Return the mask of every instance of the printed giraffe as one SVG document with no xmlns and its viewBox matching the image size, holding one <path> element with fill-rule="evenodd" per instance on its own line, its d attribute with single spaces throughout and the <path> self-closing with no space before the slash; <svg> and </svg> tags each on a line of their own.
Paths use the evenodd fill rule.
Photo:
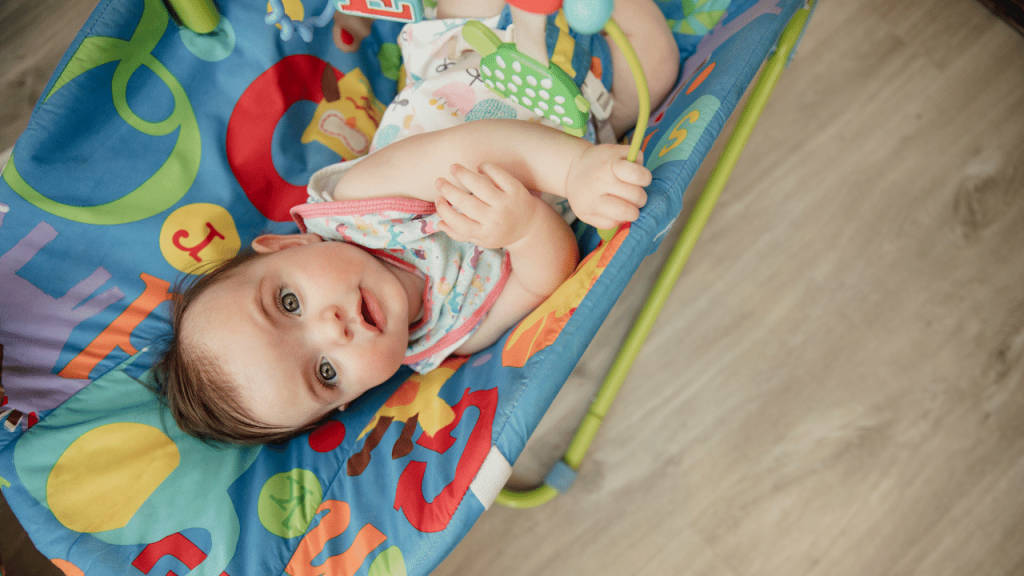
<svg viewBox="0 0 1024 576">
<path fill-rule="evenodd" d="M 455 372 L 467 361 L 469 357 L 450 357 L 434 370 L 426 374 L 415 374 L 403 383 L 381 408 L 360 435 L 359 439 L 369 434 L 361 450 L 349 458 L 347 465 L 348 476 L 357 476 L 363 473 L 370 462 L 371 454 L 394 421 L 404 422 L 402 431 L 392 450 L 392 459 L 399 459 L 409 454 L 413 448 L 412 438 L 418 424 L 426 434 L 431 437 L 454 420 L 455 414 L 451 406 L 437 395 L 441 388 Z"/>
</svg>

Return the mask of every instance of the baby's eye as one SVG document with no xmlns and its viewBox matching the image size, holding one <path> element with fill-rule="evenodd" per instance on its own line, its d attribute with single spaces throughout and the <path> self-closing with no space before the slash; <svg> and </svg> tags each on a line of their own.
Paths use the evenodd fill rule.
<svg viewBox="0 0 1024 576">
<path fill-rule="evenodd" d="M 280 306 L 285 313 L 296 314 L 301 312 L 301 308 L 298 296 L 286 288 L 281 288 L 278 295 Z"/>
<path fill-rule="evenodd" d="M 320 362 L 317 368 L 317 375 L 320 382 L 329 388 L 334 388 L 337 384 L 337 374 L 335 369 L 331 363 L 325 358 L 321 358 Z"/>
</svg>

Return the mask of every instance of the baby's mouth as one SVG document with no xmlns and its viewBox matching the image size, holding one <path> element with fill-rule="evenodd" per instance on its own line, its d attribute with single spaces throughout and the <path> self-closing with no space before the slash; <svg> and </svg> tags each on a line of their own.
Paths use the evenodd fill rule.
<svg viewBox="0 0 1024 576">
<path fill-rule="evenodd" d="M 364 321 L 371 328 L 379 332 L 383 332 L 386 327 L 386 319 L 375 297 L 370 292 L 363 288 L 360 288 L 361 296 L 361 314 Z"/>
</svg>

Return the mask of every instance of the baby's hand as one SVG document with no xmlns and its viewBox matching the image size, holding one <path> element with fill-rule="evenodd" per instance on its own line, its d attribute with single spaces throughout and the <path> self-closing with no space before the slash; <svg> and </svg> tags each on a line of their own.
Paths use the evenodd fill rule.
<svg viewBox="0 0 1024 576">
<path fill-rule="evenodd" d="M 480 166 L 480 174 L 458 164 L 452 165 L 451 174 L 460 187 L 440 177 L 435 184 L 439 193 L 435 201 L 437 212 L 442 220 L 438 227 L 455 240 L 473 243 L 481 247 L 494 249 L 507 247 L 527 235 L 540 201 L 535 197 L 515 178 L 496 164 L 485 163 Z"/>
<path fill-rule="evenodd" d="M 639 208 L 645 205 L 647 197 L 644 187 L 652 182 L 651 172 L 642 165 L 642 155 L 639 163 L 627 160 L 628 146 L 604 144 L 586 148 L 570 168 L 566 183 L 566 196 L 574 212 L 579 219 L 598 228 L 611 229 L 626 221 L 634 221 L 639 215 Z"/>
</svg>

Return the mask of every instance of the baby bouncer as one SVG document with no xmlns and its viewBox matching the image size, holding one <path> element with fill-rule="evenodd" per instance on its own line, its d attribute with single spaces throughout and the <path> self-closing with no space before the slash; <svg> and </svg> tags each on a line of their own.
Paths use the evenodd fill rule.
<svg viewBox="0 0 1024 576">
<path fill-rule="evenodd" d="M 396 12 L 419 5 L 401 0 L 341 0 L 325 9 L 323 0 L 261 4 L 237 1 L 102 0 L 65 55 L 3 170 L 0 186 L 0 351 L 3 397 L 0 415 L 0 493 L 41 554 L 65 574 L 290 574 L 425 575 L 440 563 L 489 505 L 536 506 L 569 488 L 605 415 L 686 260 L 809 17 L 814 3 L 803 0 L 658 0 L 684 59 L 678 85 L 663 105 L 629 137 L 655 176 L 639 220 L 608 232 L 577 226 L 583 259 L 574 275 L 551 297 L 492 347 L 471 357 L 453 357 L 425 376 L 403 371 L 310 433 L 281 446 L 227 447 L 203 443 L 180 432 L 152 389 L 153 346 L 167 328 L 167 301 L 174 279 L 202 263 L 232 255 L 260 232 L 294 232 L 287 208 L 305 201 L 305 180 L 318 167 L 364 154 L 386 103 L 396 94 L 400 67 L 395 42 L 401 22 L 378 20 L 362 41 L 335 40 L 324 27 L 336 9 Z M 561 463 L 532 491 L 501 490 L 529 437 L 641 261 L 658 247 L 682 210 L 682 195 L 760 67 L 763 71 L 652 292 Z M 571 17 L 559 11 L 547 40 L 551 62 L 573 77 Z M 2 542 L 19 527 L 6 523 L 0 529 Z"/>
</svg>

